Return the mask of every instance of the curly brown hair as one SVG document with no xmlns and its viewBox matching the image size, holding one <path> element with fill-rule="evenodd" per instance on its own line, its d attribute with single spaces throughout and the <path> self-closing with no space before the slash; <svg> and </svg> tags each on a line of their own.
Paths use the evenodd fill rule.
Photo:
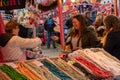
<svg viewBox="0 0 120 80">
<path fill-rule="evenodd" d="M 111 30 L 109 29 L 113 28 L 112 31 L 113 32 L 115 32 L 120 31 L 120 20 L 118 19 L 119 18 L 113 15 L 109 15 L 105 17 L 104 22 L 104 23 L 106 27 L 106 31 Z"/>
</svg>

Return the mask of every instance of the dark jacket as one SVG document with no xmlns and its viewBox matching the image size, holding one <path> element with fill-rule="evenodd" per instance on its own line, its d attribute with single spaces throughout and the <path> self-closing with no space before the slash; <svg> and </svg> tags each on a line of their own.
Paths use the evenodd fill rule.
<svg viewBox="0 0 120 80">
<path fill-rule="evenodd" d="M 71 18 L 67 20 L 65 24 L 68 28 L 69 29 L 73 27 L 72 20 L 72 18 Z"/>
<path fill-rule="evenodd" d="M 93 48 L 97 46 L 97 42 L 98 42 L 96 35 L 94 31 L 88 28 L 85 28 L 84 32 L 83 33 L 83 37 L 82 35 L 81 40 L 82 48 Z M 72 49 L 72 45 L 71 45 L 71 49 Z M 67 42 L 66 45 L 68 44 Z M 77 43 L 79 43 L 78 41 Z M 76 47 L 78 47 L 77 45 Z M 79 41 L 80 41 L 80 40 L 79 39 Z M 71 44 L 71 41 L 70 43 Z"/>
<path fill-rule="evenodd" d="M 27 38 L 28 36 L 28 28 L 23 27 L 25 26 L 19 25 L 19 36 L 23 38 Z"/>
<path fill-rule="evenodd" d="M 45 21 L 44 26 L 45 30 L 49 32 L 55 31 L 54 30 L 55 25 L 56 26 L 53 19 L 51 18 L 49 18 Z"/>
<path fill-rule="evenodd" d="M 85 28 L 83 35 L 81 38 L 81 42 L 83 50 L 85 48 L 91 48 L 100 47 L 98 46 L 99 42 L 97 39 L 95 31 L 89 28 Z M 72 38 L 67 42 L 67 40 L 69 37 L 73 37 L 70 35 L 74 33 L 70 32 L 66 38 L 65 41 L 65 45 L 70 45 L 71 50 L 73 50 L 72 43 L 71 42 Z M 59 37 L 59 40 L 55 41 L 60 44 L 61 43 L 60 40 L 60 34 L 57 34 L 59 35 L 55 35 Z M 80 40 L 79 39 L 77 43 L 79 43 Z M 77 45 L 76 47 L 78 47 Z M 72 29 L 71 28 L 71 30 L 72 30 Z"/>
<path fill-rule="evenodd" d="M 3 33 L 4 34 L 0 34 L 0 46 L 4 47 L 4 45 L 5 47 L 8 42 L 13 36 L 13 34 Z"/>
<path fill-rule="evenodd" d="M 87 27 L 84 31 L 82 38 L 82 48 L 91 48 L 96 47 L 98 40 L 97 41 L 96 33 L 92 30 L 88 28 Z"/>
<path fill-rule="evenodd" d="M 92 25 L 92 20 L 86 16 L 86 26 L 88 26 Z"/>
<path fill-rule="evenodd" d="M 119 59 L 120 59 L 120 31 L 116 32 L 113 32 L 109 33 L 106 40 L 106 45 L 105 43 L 104 49 L 109 53 Z"/>
</svg>

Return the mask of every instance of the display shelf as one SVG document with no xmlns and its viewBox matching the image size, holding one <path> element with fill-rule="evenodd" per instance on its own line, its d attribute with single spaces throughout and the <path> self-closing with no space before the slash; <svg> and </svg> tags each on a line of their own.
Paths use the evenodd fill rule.
<svg viewBox="0 0 120 80">
<path fill-rule="evenodd" d="M 120 61 L 106 52 L 102 49 L 98 48 L 89 48 L 91 49 L 87 49 L 77 50 L 66 55 L 68 55 L 68 56 L 64 58 L 57 57 L 49 58 L 42 58 L 27 60 L 24 62 L 14 62 L 4 63 L 0 63 L 0 67 L 3 65 L 7 65 L 8 68 L 9 66 L 12 70 L 17 71 L 17 75 L 19 73 L 27 77 L 28 79 L 33 80 L 59 80 L 63 79 L 76 80 L 107 80 L 113 80 L 117 78 L 120 78 L 119 72 L 120 66 Z M 5 80 L 11 80 L 10 74 L 9 76 L 7 73 L 7 72 L 2 71 L 2 68 L 0 68 L 0 79 Z M 101 75 L 102 73 L 98 75 L 94 74 L 96 73 L 94 72 L 98 70 L 98 72 L 99 72 L 103 71 L 104 73 L 103 74 L 105 75 Z M 78 57 L 82 57 L 83 58 L 79 58 L 84 61 L 82 62 L 81 62 L 76 59 L 76 55 L 78 59 Z M 110 68 L 117 71 L 118 72 L 110 71 L 109 72 L 109 67 Z M 92 67 L 93 67 L 93 69 L 97 67 L 98 69 L 93 71 L 90 67 Z M 103 64 L 105 63 L 109 66 L 105 68 Z M 101 60 L 102 63 L 101 64 L 96 61 Z M 88 63 L 84 64 L 83 62 L 87 62 L 86 61 L 90 62 L 90 63 Z M 110 61 L 109 63 L 106 59 L 107 59 Z M 85 65 L 88 64 L 89 64 L 89 68 L 88 66 Z M 6 68 L 6 71 L 10 71 L 8 70 Z M 112 67 L 110 64 L 111 62 Z M 91 66 L 90 65 L 91 62 L 91 64 Z"/>
</svg>

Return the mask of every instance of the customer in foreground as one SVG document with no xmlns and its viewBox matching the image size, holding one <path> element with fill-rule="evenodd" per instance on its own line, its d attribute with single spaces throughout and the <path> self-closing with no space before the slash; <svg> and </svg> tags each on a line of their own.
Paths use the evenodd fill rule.
<svg viewBox="0 0 120 80">
<path fill-rule="evenodd" d="M 25 49 L 28 48 L 33 48 L 39 46 L 40 46 L 41 42 L 42 41 L 38 38 L 28 39 L 30 38 L 22 38 L 18 36 L 18 34 L 19 30 L 18 25 L 16 21 L 10 21 L 6 24 L 5 29 L 6 33 L 1 34 L 0 37 L 0 42 L 1 50 L 3 57 L 4 61 L 6 62 L 21 61 L 25 61 L 26 59 Z"/>
</svg>

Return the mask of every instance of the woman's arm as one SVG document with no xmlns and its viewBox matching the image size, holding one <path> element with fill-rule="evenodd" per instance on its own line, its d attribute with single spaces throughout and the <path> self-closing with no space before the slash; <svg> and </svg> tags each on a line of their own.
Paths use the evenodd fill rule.
<svg viewBox="0 0 120 80">
<path fill-rule="evenodd" d="M 22 48 L 33 48 L 38 46 L 42 43 L 40 38 L 22 38 L 18 36 L 14 36 L 13 39 L 14 37 L 15 43 L 13 44 L 18 44 L 16 45 Z"/>
</svg>

